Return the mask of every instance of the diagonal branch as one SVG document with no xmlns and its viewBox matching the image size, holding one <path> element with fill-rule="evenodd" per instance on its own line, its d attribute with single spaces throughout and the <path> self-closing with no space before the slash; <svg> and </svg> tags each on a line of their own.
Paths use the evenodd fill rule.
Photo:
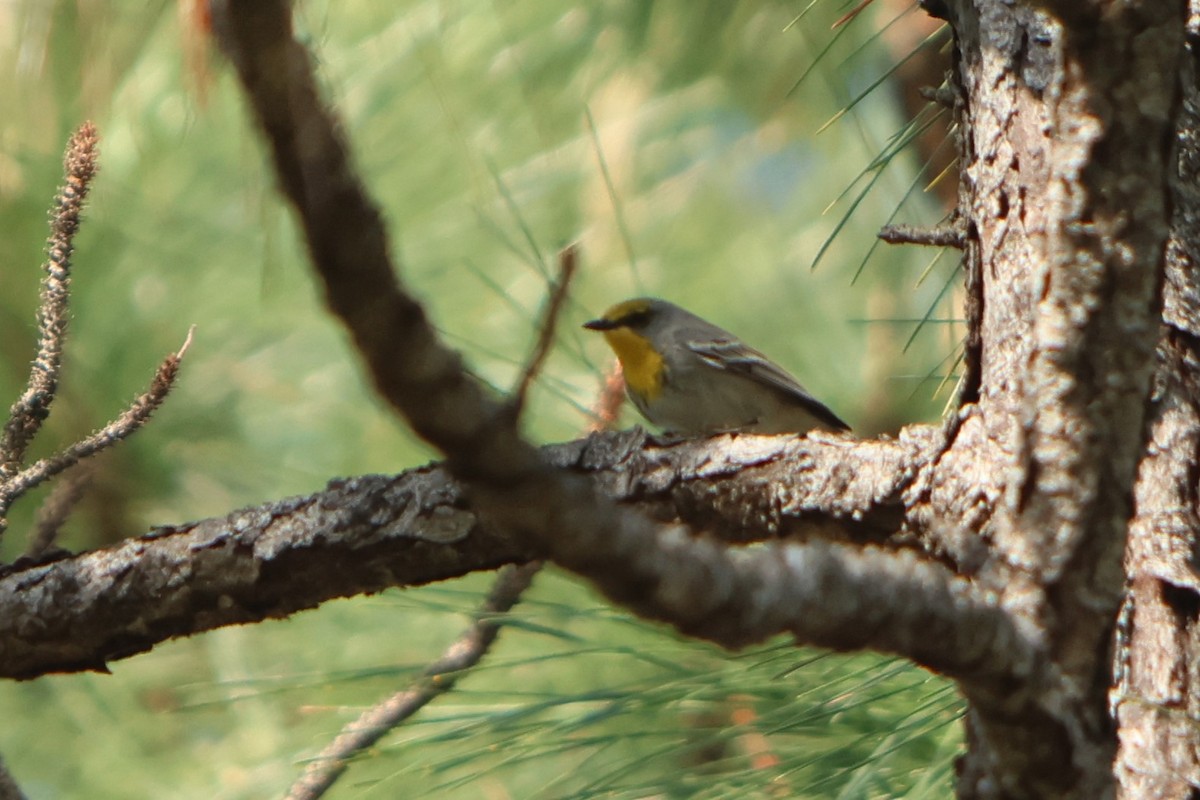
<svg viewBox="0 0 1200 800">
<path fill-rule="evenodd" d="M 38 320 L 39 333 L 37 354 L 33 362 L 25 391 L 12 407 L 0 441 L 0 482 L 19 471 L 27 448 L 49 413 L 49 407 L 57 391 L 64 341 L 68 322 L 67 309 L 69 297 L 71 261 L 83 206 L 97 168 L 97 131 L 91 123 L 85 123 L 73 135 L 69 142 L 64 162 L 65 182 L 55 200 L 41 292 Z"/>
<path fill-rule="evenodd" d="M 217 39 L 232 61 L 269 144 L 282 189 L 296 211 L 329 306 L 347 326 L 380 394 L 428 441 L 445 453 L 449 470 L 467 483 L 471 505 L 497 529 L 512 533 L 531 550 L 590 579 L 610 597 L 692 634 L 735 647 L 785 630 L 833 646 L 841 646 L 821 621 L 829 617 L 853 628 L 857 619 L 879 621 L 874 610 L 858 604 L 831 610 L 819 584 L 785 588 L 781 580 L 809 581 L 800 568 L 781 574 L 747 568 L 748 561 L 707 539 L 689 540 L 677 526 L 665 530 L 642 515 L 599 496 L 591 482 L 548 464 L 534 447 L 522 440 L 511 417 L 465 374 L 460 357 L 440 341 L 420 305 L 398 284 L 381 217 L 354 172 L 337 123 L 320 101 L 308 54 L 291 33 L 290 4 L 278 0 L 244 3 L 225 1 L 213 4 Z M 871 647 L 904 655 L 936 670 L 993 684 L 1007 673 L 1027 671 L 1030 655 L 1006 616 L 965 590 L 949 570 L 928 562 L 916 581 L 887 581 L 897 594 L 887 599 L 900 612 L 884 620 L 886 627 L 857 629 L 846 646 Z M 859 559 L 818 543 L 787 546 L 787 563 L 821 566 L 823 579 L 840 588 L 870 590 L 872 576 L 865 566 L 879 567 L 903 555 L 883 552 Z M 938 642 L 920 636 L 930 619 L 942 620 Z M 964 639 L 988 642 L 986 664 Z M 763 596 L 790 604 L 785 608 L 765 608 L 759 601 Z"/>
<path fill-rule="evenodd" d="M 559 277 L 552 285 L 542 315 L 542 320 L 536 342 L 528 362 L 521 375 L 513 391 L 508 404 L 517 417 L 523 408 L 529 389 L 549 354 L 557 328 L 558 317 L 568 295 L 572 280 L 576 271 L 578 248 L 576 244 L 569 244 L 559 252 Z"/>
<path fill-rule="evenodd" d="M 896 552 L 817 541 L 805 544 L 777 543 L 753 550 L 731 548 L 677 529 L 664 534 L 653 550 L 634 544 L 632 579 L 657 580 L 655 591 L 641 598 L 623 598 L 643 614 L 669 622 L 684 632 L 733 649 L 756 643 L 779 633 L 790 633 L 799 641 L 840 651 L 869 649 L 898 654 L 941 673 L 985 686 L 1017 677 L 1026 680 L 1038 666 L 1036 651 L 1006 613 L 966 580 L 908 550 Z M 627 586 L 604 587 L 613 594 L 626 594 Z"/>
<path fill-rule="evenodd" d="M 57 540 L 61 529 L 84 495 L 95 475 L 95 462 L 83 462 L 67 472 L 51 489 L 48 495 L 37 510 L 33 532 L 29 539 L 25 554 L 29 559 L 36 559 L 48 553 Z"/>
<path fill-rule="evenodd" d="M 54 455 L 36 462 L 0 484 L 0 519 L 15 500 L 50 478 L 126 438 L 142 427 L 162 404 L 173 387 L 184 356 L 191 343 L 194 331 L 190 330 L 179 351 L 168 356 L 159 366 L 149 388 L 115 419 L 103 427 Z"/>
<path fill-rule="evenodd" d="M 323 795 L 346 770 L 349 759 L 367 750 L 404 720 L 410 717 L 436 697 L 452 688 L 462 672 L 478 664 L 498 635 L 501 625 L 499 616 L 511 610 L 541 567 L 541 562 L 532 562 L 519 567 L 506 567 L 500 574 L 470 625 L 440 659 L 427 666 L 420 682 L 395 694 L 372 707 L 344 729 L 326 748 L 311 761 L 305 772 L 291 787 L 284 800 L 315 800 Z"/>
</svg>

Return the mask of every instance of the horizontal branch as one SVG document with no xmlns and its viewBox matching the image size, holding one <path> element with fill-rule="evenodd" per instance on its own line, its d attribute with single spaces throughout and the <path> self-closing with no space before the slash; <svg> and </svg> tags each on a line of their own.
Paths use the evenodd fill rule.
<svg viewBox="0 0 1200 800">
<path fill-rule="evenodd" d="M 932 226 L 917 226 L 906 224 L 890 224 L 883 226 L 877 234 L 878 238 L 890 244 L 915 244 L 940 247 L 951 247 L 961 250 L 965 248 L 968 231 L 964 221 L 956 215 L 949 220 Z"/>
<path fill-rule="evenodd" d="M 314 496 L 280 501 L 189 524 L 160 529 L 113 547 L 33 566 L 17 564 L 0 579 L 0 676 L 22 678 L 54 671 L 106 670 L 106 662 L 148 650 L 158 642 L 223 626 L 286 616 L 333 598 L 434 581 L 532 557 L 512 537 L 478 527 L 474 516 L 437 496 L 438 483 L 417 472 L 395 481 L 381 476 L 344 481 Z"/>
<path fill-rule="evenodd" d="M 107 549 L 37 564 L 20 562 L 0 574 L 0 677 L 29 677 L 53 671 L 104 670 L 107 662 L 150 649 L 158 642 L 223 626 L 285 616 L 334 598 L 432 582 L 535 557 L 533 549 L 495 524 L 480 524 L 459 486 L 441 466 L 430 466 L 395 476 L 370 476 L 334 482 L 322 493 L 262 505 L 191 524 L 162 528 Z M 660 444 L 637 433 L 597 434 L 579 441 L 543 448 L 546 461 L 562 470 L 591 476 L 590 484 L 613 499 L 663 519 L 679 518 L 729 540 L 746 541 L 816 532 L 848 541 L 883 541 L 888 521 L 901 519 L 900 497 L 911 477 L 934 458 L 937 438 L 931 428 L 912 427 L 895 440 L 855 442 L 788 437 L 733 436 Z"/>
</svg>

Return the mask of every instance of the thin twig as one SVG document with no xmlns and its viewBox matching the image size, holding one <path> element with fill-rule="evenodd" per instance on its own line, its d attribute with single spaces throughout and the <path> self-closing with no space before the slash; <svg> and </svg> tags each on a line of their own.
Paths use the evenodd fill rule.
<svg viewBox="0 0 1200 800">
<path fill-rule="evenodd" d="M 285 800 L 314 800 L 321 797 L 347 768 L 349 760 L 371 747 L 391 730 L 439 695 L 451 689 L 464 671 L 476 665 L 487 652 L 499 633 L 502 623 L 499 617 L 511 609 L 541 567 L 540 560 L 518 566 L 508 566 L 501 570 L 488 596 L 477 612 L 471 624 L 439 659 L 426 668 L 422 680 L 371 708 L 350 724 L 309 764 L 304 774 L 289 790 Z"/>
<path fill-rule="evenodd" d="M 14 501 L 49 478 L 126 438 L 140 428 L 164 401 L 174 384 L 183 358 L 192 341 L 194 325 L 179 351 L 168 356 L 159 367 L 147 392 L 136 398 L 126 411 L 99 430 L 50 457 L 42 459 L 15 475 L 0 487 L 0 530 L 4 523 L 3 517 Z"/>
<path fill-rule="evenodd" d="M 94 462 L 83 462 L 67 472 L 54 486 L 38 510 L 35 521 L 34 532 L 26 549 L 26 557 L 35 559 L 46 553 L 54 546 L 60 530 L 75 508 L 90 484 L 95 471 L 93 466 Z"/>
<path fill-rule="evenodd" d="M 956 106 L 959 99 L 959 95 L 951 86 L 949 81 L 937 87 L 925 86 L 919 88 L 918 92 L 921 97 L 940 106 L 953 110 Z"/>
<path fill-rule="evenodd" d="M 93 124 L 87 121 L 74 133 L 67 146 L 64 161 L 65 181 L 55 199 L 51 222 L 38 315 L 38 348 L 24 393 L 12 406 L 0 440 L 0 482 L 14 475 L 20 470 L 28 446 L 49 414 L 49 407 L 56 394 L 61 366 L 62 351 L 68 322 L 67 309 L 69 298 L 71 259 L 74 247 L 73 239 L 79 227 L 81 213 L 91 182 L 97 171 L 97 151 L 98 135 Z"/>
<path fill-rule="evenodd" d="M 559 315 L 567 297 L 570 285 L 576 270 L 578 250 L 577 244 L 572 243 L 563 248 L 559 254 L 559 277 L 552 287 L 541 315 L 542 320 L 537 341 L 519 380 L 511 395 L 509 406 L 514 416 L 518 416 L 523 408 L 530 387 L 543 365 L 552 345 Z"/>
<path fill-rule="evenodd" d="M 890 224 L 883 227 L 877 235 L 882 240 L 891 244 L 904 243 L 964 249 L 966 245 L 967 231 L 965 221 L 956 214 L 945 222 L 930 227 L 905 224 Z"/>
</svg>

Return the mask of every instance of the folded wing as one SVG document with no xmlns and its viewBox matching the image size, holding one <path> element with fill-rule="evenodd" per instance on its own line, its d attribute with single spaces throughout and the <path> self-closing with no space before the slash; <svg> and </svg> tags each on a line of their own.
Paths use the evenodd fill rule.
<svg viewBox="0 0 1200 800">
<path fill-rule="evenodd" d="M 685 343 L 688 348 L 710 365 L 728 372 L 741 375 L 775 390 L 788 400 L 799 405 L 834 430 L 849 430 L 849 426 L 827 407 L 815 398 L 792 376 L 761 353 L 732 338 L 698 342 L 690 341 Z"/>
</svg>

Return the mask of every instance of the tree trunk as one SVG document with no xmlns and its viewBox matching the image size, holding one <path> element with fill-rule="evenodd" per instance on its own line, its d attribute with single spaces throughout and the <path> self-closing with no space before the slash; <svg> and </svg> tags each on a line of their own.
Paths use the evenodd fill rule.
<svg viewBox="0 0 1200 800">
<path fill-rule="evenodd" d="M 1048 3 L 1036 8 L 1000 2 L 961 2 L 948 9 L 956 40 L 961 168 L 960 211 L 969 223 L 966 258 L 970 335 L 962 408 L 928 493 L 952 559 L 991 591 L 1049 658 L 1043 670 L 1007 694 L 973 695 L 967 721 L 969 750 L 961 765 L 959 793 L 965 797 L 1103 797 L 1113 795 L 1113 762 L 1122 797 L 1188 797 L 1200 781 L 1196 749 L 1197 580 L 1189 562 L 1195 546 L 1197 442 L 1196 293 L 1191 258 L 1196 251 L 1195 128 L 1195 88 L 1182 3 Z M 1112 696 L 1115 721 L 1105 704 L 1115 665 L 1120 682 Z"/>
<path fill-rule="evenodd" d="M 783 632 L 818 646 L 893 652 L 956 679 L 969 703 L 958 792 L 968 798 L 1188 798 L 1200 794 L 1200 581 L 1193 563 L 1200 538 L 1200 282 L 1200 102 L 1192 43 L 1200 41 L 1200 1 L 1125 3 L 932 0 L 955 34 L 954 102 L 960 145 L 959 219 L 964 223 L 968 334 L 959 409 L 941 430 L 913 425 L 896 440 L 719 438 L 675 446 L 608 437 L 539 452 L 521 438 L 514 413 L 479 390 L 397 277 L 382 221 L 356 173 L 335 118 L 321 101 L 308 53 L 291 32 L 289 3 L 213 3 L 216 36 L 232 61 L 271 149 L 281 186 L 297 213 L 330 305 L 350 330 L 382 396 L 447 457 L 445 472 L 348 482 L 321 495 L 165 530 L 109 550 L 0 569 L 0 675 L 30 676 L 54 669 L 92 668 L 175 635 L 286 613 L 338 596 L 544 557 L 587 577 L 618 602 L 694 635 L 735 648 Z M 732 543 L 788 536 L 789 541 L 746 550 Z"/>
</svg>

